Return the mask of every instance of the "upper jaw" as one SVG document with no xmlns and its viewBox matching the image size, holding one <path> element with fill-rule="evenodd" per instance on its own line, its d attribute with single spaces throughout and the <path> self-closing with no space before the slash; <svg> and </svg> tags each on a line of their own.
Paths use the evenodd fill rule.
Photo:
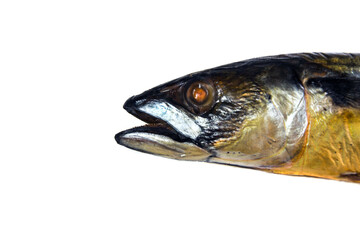
<svg viewBox="0 0 360 240">
<path fill-rule="evenodd" d="M 181 107 L 173 104 L 166 100 L 166 96 L 157 95 L 152 92 L 145 92 L 145 93 L 132 97 L 127 100 L 124 105 L 124 109 L 136 117 L 148 123 L 161 123 L 168 126 L 179 134 L 188 139 L 194 142 L 198 136 L 202 133 L 202 129 L 207 125 L 207 119 L 192 114 Z"/>
</svg>

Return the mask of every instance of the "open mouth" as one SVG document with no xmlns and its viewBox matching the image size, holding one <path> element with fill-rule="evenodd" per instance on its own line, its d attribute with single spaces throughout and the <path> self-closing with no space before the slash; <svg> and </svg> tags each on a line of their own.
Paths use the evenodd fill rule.
<svg viewBox="0 0 360 240">
<path fill-rule="evenodd" d="M 200 128 L 185 112 L 167 102 L 158 100 L 150 101 L 139 100 L 135 97 L 131 98 L 125 103 L 124 108 L 131 114 L 147 123 L 146 125 L 126 130 L 119 133 L 115 136 L 117 143 L 132 149 L 165 157 L 184 160 L 205 161 L 210 155 L 208 152 L 195 144 L 195 140 Z"/>
<path fill-rule="evenodd" d="M 137 135 L 141 135 L 141 133 L 144 135 L 158 135 L 165 136 L 174 141 L 179 142 L 186 142 L 188 139 L 178 133 L 168 125 L 165 123 L 148 123 L 148 124 L 141 126 L 135 127 L 121 132 L 117 134 L 116 134 L 115 138 L 118 144 L 123 145 L 122 142 L 123 139 L 129 136 L 135 137 L 137 133 Z"/>
</svg>

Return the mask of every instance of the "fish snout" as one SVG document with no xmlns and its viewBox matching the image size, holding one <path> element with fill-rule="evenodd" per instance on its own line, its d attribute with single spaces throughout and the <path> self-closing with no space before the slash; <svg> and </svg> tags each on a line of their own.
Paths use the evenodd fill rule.
<svg viewBox="0 0 360 240">
<path fill-rule="evenodd" d="M 146 99 L 140 95 L 136 95 L 131 97 L 124 103 L 123 108 L 130 113 L 134 115 L 135 115 L 135 113 L 144 102 Z"/>
</svg>

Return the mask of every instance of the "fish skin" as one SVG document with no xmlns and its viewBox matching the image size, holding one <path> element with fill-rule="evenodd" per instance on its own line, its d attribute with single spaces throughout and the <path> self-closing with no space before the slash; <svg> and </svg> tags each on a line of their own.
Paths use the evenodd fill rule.
<svg viewBox="0 0 360 240">
<path fill-rule="evenodd" d="M 256 169 L 281 174 L 323 178 L 354 182 L 360 182 L 360 54 L 350 54 L 300 53 L 257 58 L 225 65 L 187 75 L 156 87 L 128 99 L 124 105 L 125 109 L 134 116 L 148 123 L 147 125 L 118 133 L 115 138 L 119 144 L 140 151 L 175 159 L 209 162 Z M 207 105 L 197 105 L 190 101 L 187 95 L 192 84 L 205 84 L 212 91 Z"/>
</svg>

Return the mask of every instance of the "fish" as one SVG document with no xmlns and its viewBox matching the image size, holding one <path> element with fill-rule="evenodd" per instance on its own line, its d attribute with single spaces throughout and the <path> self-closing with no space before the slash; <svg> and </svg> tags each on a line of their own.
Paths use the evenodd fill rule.
<svg viewBox="0 0 360 240">
<path fill-rule="evenodd" d="M 130 98 L 124 103 L 124 109 L 137 118 L 145 122 L 145 126 L 135 127 L 118 133 L 115 137 L 116 143 L 135 150 L 173 159 L 214 163 L 259 170 L 272 173 L 296 176 L 303 176 L 360 183 L 360 54 L 344 53 L 295 53 L 255 58 L 225 65 L 189 74 L 158 86 Z"/>
</svg>

